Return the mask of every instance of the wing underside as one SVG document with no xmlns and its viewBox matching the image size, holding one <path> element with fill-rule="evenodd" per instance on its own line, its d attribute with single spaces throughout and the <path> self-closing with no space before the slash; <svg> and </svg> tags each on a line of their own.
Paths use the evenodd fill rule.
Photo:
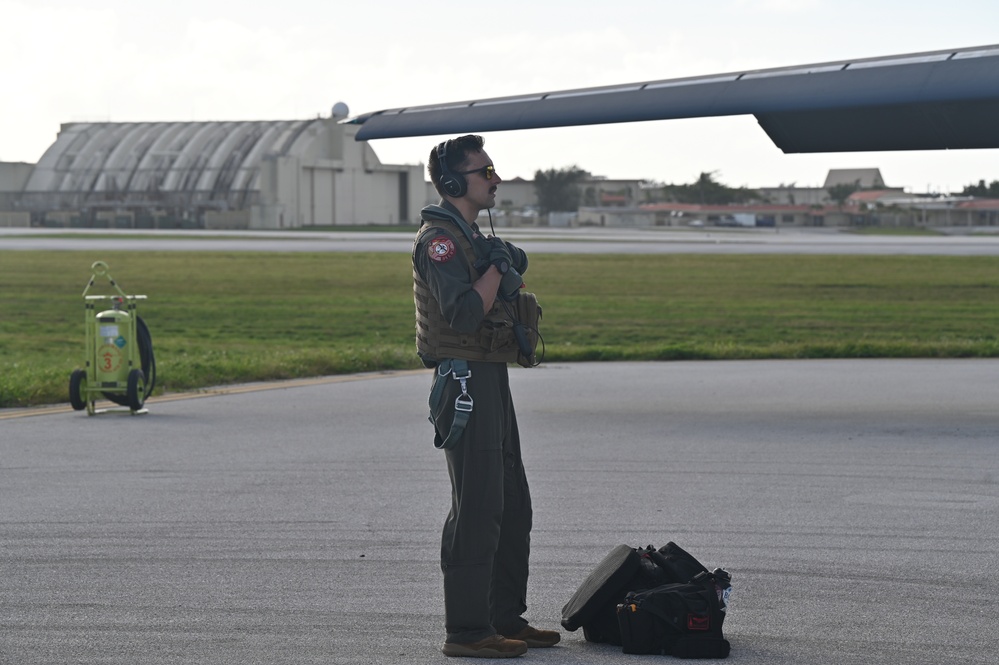
<svg viewBox="0 0 999 665">
<path fill-rule="evenodd" d="M 361 125 L 356 140 L 541 128 L 732 115 L 754 115 L 773 142 L 786 153 L 985 148 L 999 148 L 999 45 L 620 85 L 383 110 L 355 117 L 347 122 Z"/>
</svg>

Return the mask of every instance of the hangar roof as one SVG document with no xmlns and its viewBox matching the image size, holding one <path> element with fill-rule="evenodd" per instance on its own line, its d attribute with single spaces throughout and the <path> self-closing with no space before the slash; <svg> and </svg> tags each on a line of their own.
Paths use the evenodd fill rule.
<svg viewBox="0 0 999 665">
<path fill-rule="evenodd" d="M 71 123 L 63 125 L 56 141 L 39 160 L 25 186 L 25 193 L 105 193 L 116 198 L 131 193 L 147 195 L 153 192 L 206 192 L 211 199 L 226 199 L 228 194 L 259 189 L 260 161 L 267 155 L 296 155 L 305 150 L 309 142 L 306 130 L 321 120 L 292 121 L 176 122 L 109 123 Z"/>
</svg>

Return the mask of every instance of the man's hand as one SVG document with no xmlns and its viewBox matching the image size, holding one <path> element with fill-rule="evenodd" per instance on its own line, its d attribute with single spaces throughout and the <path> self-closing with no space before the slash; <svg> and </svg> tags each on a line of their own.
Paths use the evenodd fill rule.
<svg viewBox="0 0 999 665">
<path fill-rule="evenodd" d="M 511 266 L 518 272 L 522 274 L 526 272 L 528 264 L 527 256 L 525 251 L 515 246 L 509 242 L 505 243 L 510 252 L 512 260 Z"/>
<path fill-rule="evenodd" d="M 490 264 L 494 265 L 501 274 L 506 274 L 513 264 L 511 253 L 506 243 L 496 237 L 492 237 L 490 240 L 491 245 L 489 257 Z"/>
</svg>

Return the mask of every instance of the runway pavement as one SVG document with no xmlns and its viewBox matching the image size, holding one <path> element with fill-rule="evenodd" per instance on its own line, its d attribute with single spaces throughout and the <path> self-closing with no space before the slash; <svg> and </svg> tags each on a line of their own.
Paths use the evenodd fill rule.
<svg viewBox="0 0 999 665">
<path fill-rule="evenodd" d="M 497 232 L 533 255 L 549 253 L 600 254 L 611 252 L 618 254 L 835 254 L 999 256 L 999 237 L 994 228 L 965 227 L 946 229 L 946 235 L 864 235 L 835 229 L 800 227 L 778 229 L 756 228 L 716 228 L 696 229 L 676 227 L 624 228 L 584 227 L 580 228 L 524 227 L 498 227 Z M 376 232 L 329 231 L 245 231 L 81 229 L 0 228 L 0 250 L 29 251 L 47 250 L 112 251 L 189 251 L 336 252 L 411 252 L 415 226 L 407 230 Z"/>
<path fill-rule="evenodd" d="M 775 665 L 809 663 L 996 663 L 995 608 L 999 543 L 999 360 L 834 360 L 575 364 L 511 370 L 535 512 L 528 619 L 539 626 L 556 627 L 562 606 L 602 556 L 619 542 L 637 546 L 675 541 L 710 566 L 731 571 L 735 591 L 724 631 L 732 646 L 731 662 Z M 444 460 L 433 447 L 425 408 L 430 375 L 423 371 L 341 377 L 153 399 L 147 416 L 108 414 L 92 417 L 63 408 L 0 412 L 0 664 L 12 665 L 64 663 L 165 664 L 399 664 L 452 662 L 438 652 L 443 636 L 438 541 L 449 498 Z M 530 651 L 521 662 L 577 664 L 652 662 L 653 657 L 627 656 L 614 647 L 586 643 L 579 630 L 553 649 Z"/>
</svg>

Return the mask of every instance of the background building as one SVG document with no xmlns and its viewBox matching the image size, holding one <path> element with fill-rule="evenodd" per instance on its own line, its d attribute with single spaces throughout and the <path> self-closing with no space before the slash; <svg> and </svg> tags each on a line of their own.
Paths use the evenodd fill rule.
<svg viewBox="0 0 999 665">
<path fill-rule="evenodd" d="M 383 165 L 369 144 L 353 140 L 360 126 L 338 123 L 348 114 L 345 105 L 337 104 L 330 117 L 296 121 L 73 123 L 63 124 L 56 140 L 36 164 L 0 163 L 0 226 L 43 226 L 93 228 L 135 228 L 279 229 L 365 225 L 416 225 L 421 207 L 440 200 L 432 184 L 426 181 L 424 165 Z M 946 196 L 917 196 L 886 186 L 878 168 L 830 170 L 823 187 L 801 188 L 793 184 L 755 190 L 757 200 L 743 204 L 696 205 L 662 200 L 655 183 L 590 176 L 578 182 L 579 210 L 540 215 L 535 181 L 514 177 L 503 181 L 493 215 L 496 226 L 827 226 L 999 226 L 999 200 Z M 834 200 L 831 190 L 838 188 L 841 195 Z"/>
<path fill-rule="evenodd" d="M 71 123 L 62 125 L 56 140 L 35 165 L 0 164 L 0 209 L 29 217 L 31 225 L 46 226 L 142 228 L 236 228 L 271 229 L 345 225 L 415 223 L 426 198 L 422 165 L 383 165 L 368 143 L 354 141 L 357 126 L 338 124 L 339 113 L 330 118 L 292 121 L 105 123 Z"/>
</svg>

